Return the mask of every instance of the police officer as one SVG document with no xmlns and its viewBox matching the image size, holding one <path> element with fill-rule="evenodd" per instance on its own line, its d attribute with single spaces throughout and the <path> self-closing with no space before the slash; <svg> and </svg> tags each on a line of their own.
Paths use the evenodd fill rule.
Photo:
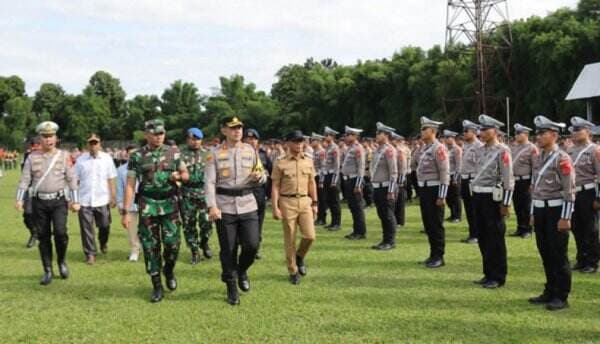
<svg viewBox="0 0 600 344">
<path fill-rule="evenodd" d="M 573 269 L 585 273 L 594 273 L 598 268 L 598 261 L 600 257 L 600 247 L 598 227 L 598 209 L 600 209 L 600 198 L 597 186 L 600 179 L 600 146 L 591 142 L 591 132 L 594 124 L 580 117 L 572 117 L 571 121 L 574 146 L 568 150 L 576 173 L 576 193 L 574 211 L 572 217 L 572 229 L 577 249 L 576 262 Z"/>
<path fill-rule="evenodd" d="M 284 239 L 284 246 L 290 283 L 296 285 L 300 283 L 300 276 L 305 276 L 307 272 L 305 258 L 311 246 L 315 239 L 314 220 L 317 210 L 317 195 L 315 179 L 315 173 L 312 161 L 303 151 L 303 136 L 301 131 L 294 131 L 286 136 L 289 152 L 286 156 L 275 163 L 272 176 L 273 183 L 272 187 L 273 215 L 275 219 L 282 220 Z M 297 227 L 299 229 L 302 237 L 298 250 L 296 250 L 295 237 Z"/>
<path fill-rule="evenodd" d="M 177 196 L 177 183 L 188 183 L 189 175 L 186 165 L 181 159 L 181 154 L 176 145 L 164 145 L 166 132 L 163 120 L 156 119 L 145 122 L 145 137 L 147 144 L 139 150 L 134 152 L 129 159 L 127 179 L 124 196 L 121 222 L 124 228 L 130 229 L 130 218 L 127 214 L 135 193 L 136 180 L 140 182 L 136 197 L 139 213 L 138 233 L 143 250 L 146 268 L 146 272 L 150 275 L 153 287 L 150 302 L 160 302 L 163 297 L 163 288 L 161 278 L 161 270 L 165 276 L 167 288 L 173 292 L 177 287 L 177 282 L 174 274 L 174 270 L 180 248 L 180 228 L 181 224 Z M 161 246 L 165 247 L 161 253 Z"/>
<path fill-rule="evenodd" d="M 427 268 L 438 268 L 444 266 L 445 240 L 445 229 L 443 224 L 444 216 L 444 207 L 450 181 L 448 152 L 445 146 L 435 138 L 439 128 L 444 123 L 431 120 L 426 117 L 421 117 L 421 137 L 424 142 L 417 166 L 417 180 L 418 180 L 421 215 L 425 231 L 428 237 L 430 248 L 430 255 L 424 262 Z"/>
<path fill-rule="evenodd" d="M 191 128 L 187 130 L 186 146 L 181 152 L 181 158 L 188 170 L 189 178 L 187 182 L 182 184 L 180 192 L 181 196 L 180 205 L 180 209 L 186 243 L 192 254 L 191 263 L 193 265 L 197 264 L 200 260 L 199 249 L 202 249 L 204 257 L 208 259 L 212 258 L 213 254 L 208 242 L 212 233 L 212 224 L 208 219 L 206 200 L 204 189 L 204 177 L 206 165 L 210 152 L 202 147 L 203 133 L 199 128 Z"/>
<path fill-rule="evenodd" d="M 37 222 L 35 218 L 35 214 L 33 212 L 33 198 L 29 197 L 29 193 L 26 191 L 23 202 L 24 204 L 23 216 L 23 220 L 26 227 L 29 230 L 30 236 L 26 244 L 26 248 L 32 248 L 36 244 L 38 235 Z M 40 149 L 39 137 L 35 137 L 30 141 L 30 145 L 29 149 L 25 152 L 21 166 L 21 171 L 23 170 L 24 164 L 28 157 L 31 153 Z"/>
<path fill-rule="evenodd" d="M 365 176 L 363 182 L 363 198 L 365 202 L 365 207 L 370 207 L 373 203 L 373 189 L 371 181 L 371 174 L 370 167 L 373 155 L 374 150 L 373 145 L 373 138 L 365 138 L 363 141 L 363 147 L 365 151 L 366 160 L 365 163 Z"/>
<path fill-rule="evenodd" d="M 345 126 L 345 139 L 347 147 L 341 166 L 342 180 L 342 185 L 353 220 L 353 232 L 345 236 L 346 239 L 355 240 L 365 239 L 366 233 L 366 226 L 364 210 L 364 201 L 362 193 L 366 163 L 366 157 L 363 146 L 358 142 L 358 138 L 363 131 L 362 129 L 358 129 Z"/>
<path fill-rule="evenodd" d="M 514 125 L 515 133 L 515 143 L 512 147 L 513 172 L 515 177 L 515 188 L 513 196 L 513 200 L 517 221 L 517 230 L 510 236 L 517 236 L 523 238 L 527 238 L 531 236 L 532 228 L 529 222 L 531 205 L 531 182 L 532 164 L 539 151 L 536 145 L 529 141 L 529 133 L 533 130 L 518 123 Z"/>
<path fill-rule="evenodd" d="M 326 156 L 323 168 L 325 177 L 321 187 L 323 188 L 327 205 L 331 212 L 331 224 L 325 227 L 332 231 L 336 231 L 340 229 L 341 221 L 341 213 L 339 193 L 340 193 L 339 186 L 340 165 L 341 153 L 339 148 L 335 141 L 336 136 L 340 133 L 327 126 L 324 129 L 324 133 L 326 145 Z"/>
<path fill-rule="evenodd" d="M 505 124 L 483 114 L 479 116 L 480 136 L 484 144 L 477 152 L 477 172 L 471 182 L 471 186 L 475 225 L 478 229 L 478 243 L 482 257 L 483 269 L 483 278 L 474 282 L 488 289 L 494 289 L 502 286 L 506 283 L 507 267 L 507 258 L 505 238 L 504 239 L 506 229 L 504 218 L 508 216 L 508 208 L 511 202 L 514 188 L 514 178 L 512 170 L 512 162 L 510 150 L 507 146 L 498 141 L 498 130 Z"/>
<path fill-rule="evenodd" d="M 313 147 L 313 162 L 316 173 L 315 179 L 317 183 L 318 205 L 318 211 L 315 223 L 315 225 L 326 225 L 327 205 L 325 191 L 323 187 L 324 183 L 325 174 L 323 169 L 326 157 L 326 152 L 322 144 L 325 137 L 319 134 L 313 132 L 311 136 Z"/>
<path fill-rule="evenodd" d="M 394 132 L 392 134 L 392 138 L 397 155 L 398 180 L 397 181 L 397 195 L 395 204 L 394 213 L 396 220 L 397 226 L 405 226 L 405 221 L 406 193 L 406 178 L 409 168 L 409 163 L 408 158 L 410 155 L 407 147 L 403 145 L 404 137 Z"/>
<path fill-rule="evenodd" d="M 461 181 L 460 185 L 462 198 L 468 224 L 468 237 L 461 240 L 463 243 L 473 244 L 478 242 L 478 230 L 475 223 L 470 182 L 477 172 L 477 152 L 482 146 L 482 144 L 477 137 L 479 129 L 479 125 L 468 120 L 464 120 L 462 124 L 463 126 L 463 135 L 464 141 L 461 167 L 460 171 L 461 177 Z"/>
<path fill-rule="evenodd" d="M 247 272 L 255 260 L 259 242 L 259 221 L 257 211 L 257 203 L 253 193 L 254 188 L 265 183 L 267 177 L 257 151 L 251 146 L 241 142 L 243 134 L 243 123 L 236 117 L 225 117 L 221 123 L 221 132 L 226 138 L 225 142 L 215 148 L 207 164 L 205 179 L 205 189 L 210 220 L 216 221 L 220 247 L 220 257 L 222 268 L 221 280 L 227 284 L 227 302 L 231 305 L 236 305 L 240 303 L 236 282 L 241 290 L 245 292 L 250 291 L 250 284 Z M 241 252 L 238 258 L 238 249 L 241 245 Z"/>
<path fill-rule="evenodd" d="M 462 151 L 461 147 L 457 145 L 455 139 L 459 135 L 455 131 L 445 130 L 443 132 L 445 143 L 449 153 L 449 161 L 451 182 L 448 189 L 447 202 L 450 212 L 450 217 L 445 220 L 455 223 L 461 222 L 462 210 L 460 196 L 460 181 L 461 177 L 460 173 L 462 161 Z"/>
<path fill-rule="evenodd" d="M 397 153 L 393 146 L 389 143 L 394 129 L 379 122 L 376 123 L 377 133 L 376 139 L 378 147 L 374 154 L 370 169 L 371 173 L 371 178 L 374 191 L 374 202 L 376 206 L 378 216 L 381 222 L 383 233 L 383 239 L 379 244 L 372 246 L 373 249 L 383 251 L 395 248 L 396 220 L 394 213 L 397 188 L 398 173 L 397 162 Z"/>
<path fill-rule="evenodd" d="M 267 174 L 270 175 L 272 171 L 272 164 L 267 152 L 259 145 L 260 136 L 257 130 L 251 128 L 245 131 L 245 142 L 253 147 L 257 152 L 263 166 L 266 170 Z M 256 199 L 258 209 L 257 210 L 259 221 L 259 251 L 262 240 L 262 236 L 263 226 L 266 208 L 267 192 L 267 187 L 271 186 L 268 182 L 257 186 L 253 189 L 253 193 Z M 261 254 L 257 251 L 256 259 L 261 259 Z"/>
<path fill-rule="evenodd" d="M 534 160 L 532 187 L 532 217 L 537 245 L 543 264 L 546 277 L 546 283 L 543 293 L 539 296 L 530 298 L 529 302 L 535 304 L 545 304 L 548 310 L 559 310 L 568 307 L 568 298 L 571 288 L 571 271 L 567 251 L 572 212 L 574 208 L 575 194 L 575 173 L 571 159 L 567 153 L 559 149 L 557 145 L 560 130 L 565 128 L 565 124 L 554 122 L 543 116 L 536 116 L 534 120 L 537 134 L 537 141 L 541 149 L 540 153 Z"/>
<path fill-rule="evenodd" d="M 40 136 L 41 150 L 33 151 L 28 157 L 24 165 L 18 186 L 15 207 L 22 212 L 25 193 L 29 191 L 29 197 L 32 197 L 32 205 L 38 229 L 39 249 L 44 272 L 39 284 L 46 285 L 51 283 L 53 277 L 52 266 L 52 242 L 51 237 L 53 233 L 60 276 L 64 279 L 68 278 L 69 272 L 66 262 L 66 254 L 68 243 L 68 237 L 66 225 L 69 205 L 71 210 L 77 212 L 80 208 L 78 193 L 78 184 L 71 159 L 69 153 L 56 147 L 57 141 L 56 133 L 60 127 L 54 122 L 47 121 L 39 124 L 36 128 L 36 132 Z M 69 190 L 69 204 L 67 199 L 67 190 Z"/>
</svg>

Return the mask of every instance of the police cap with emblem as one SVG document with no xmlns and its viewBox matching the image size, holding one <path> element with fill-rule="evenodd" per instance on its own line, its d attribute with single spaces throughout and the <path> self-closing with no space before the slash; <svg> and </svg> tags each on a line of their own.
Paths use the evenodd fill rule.
<svg viewBox="0 0 600 344">
<path fill-rule="evenodd" d="M 221 122 L 221 126 L 224 127 L 234 128 L 235 127 L 242 127 L 244 126 L 243 122 L 241 122 L 237 116 L 228 116 L 224 118 L 223 118 Z"/>
<path fill-rule="evenodd" d="M 570 121 L 574 131 L 577 131 L 581 129 L 590 129 L 590 130 L 595 126 L 593 123 L 582 118 L 577 116 L 573 117 L 572 117 Z"/>
<path fill-rule="evenodd" d="M 559 132 L 567 126 L 563 123 L 558 122 L 554 122 L 542 115 L 537 115 L 534 120 L 534 123 L 536 127 L 536 132 L 541 133 L 545 131 L 551 130 L 552 131 Z"/>
<path fill-rule="evenodd" d="M 395 132 L 395 129 L 382 123 L 383 122 L 377 122 L 376 124 L 376 128 L 377 132 L 383 132 L 389 134 L 391 137 L 391 134 Z"/>
<path fill-rule="evenodd" d="M 36 133 L 40 135 L 55 135 L 58 130 L 59 130 L 59 126 L 55 122 L 49 121 L 45 121 L 41 123 L 36 127 Z"/>
<path fill-rule="evenodd" d="M 517 134 L 524 133 L 529 133 L 533 131 L 531 128 L 525 126 L 518 123 L 514 124 L 514 129 Z"/>
<path fill-rule="evenodd" d="M 504 126 L 505 124 L 487 115 L 483 114 L 481 114 L 478 119 L 481 129 L 489 129 L 493 128 L 494 129 L 498 129 Z"/>
<path fill-rule="evenodd" d="M 354 135 L 358 136 L 364 131 L 361 129 L 353 128 L 348 126 L 345 126 L 345 134 L 350 135 Z"/>
<path fill-rule="evenodd" d="M 421 129 L 427 128 L 431 128 L 438 129 L 442 124 L 443 126 L 443 122 L 435 121 L 432 120 L 424 116 L 423 115 L 420 119 Z"/>
<path fill-rule="evenodd" d="M 321 140 L 326 138 L 324 136 L 317 133 L 313 132 L 311 136 L 312 139 L 315 140 Z"/>
<path fill-rule="evenodd" d="M 449 137 L 454 138 L 459 134 L 455 132 L 450 130 L 444 130 L 443 132 L 443 136 L 445 137 Z"/>
<path fill-rule="evenodd" d="M 327 136 L 332 135 L 330 136 L 335 136 L 339 134 L 340 133 L 331 128 L 327 126 L 325 126 L 324 129 L 324 135 Z"/>
<path fill-rule="evenodd" d="M 463 129 L 464 131 L 469 130 L 471 130 L 476 131 L 480 129 L 480 126 L 477 124 L 469 120 L 464 120 L 462 123 Z"/>
</svg>

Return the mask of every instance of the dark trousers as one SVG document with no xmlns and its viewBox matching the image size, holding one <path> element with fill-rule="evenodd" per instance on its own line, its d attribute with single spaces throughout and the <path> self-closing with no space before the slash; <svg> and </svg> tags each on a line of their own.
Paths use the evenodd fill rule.
<svg viewBox="0 0 600 344">
<path fill-rule="evenodd" d="M 327 205 L 325 188 L 323 187 L 324 188 L 317 187 L 318 206 L 317 221 L 320 222 L 325 222 L 326 220 L 328 207 Z M 319 185 L 319 178 L 318 176 L 314 178 L 318 187 Z M 321 177 L 324 178 L 326 177 Z"/>
<path fill-rule="evenodd" d="M 478 232 L 476 224 L 473 206 L 472 197 L 470 190 L 470 179 L 462 179 L 460 186 L 462 199 L 466 215 L 468 226 L 469 235 L 467 236 L 470 238 L 478 238 Z"/>
<path fill-rule="evenodd" d="M 383 187 L 381 188 L 374 188 L 374 202 L 376 206 L 378 216 L 381 222 L 383 233 L 383 237 L 382 242 L 384 243 L 395 244 L 396 226 L 396 219 L 394 213 L 395 204 L 395 200 L 393 198 L 392 200 L 388 199 L 388 187 Z"/>
<path fill-rule="evenodd" d="M 51 270 L 52 264 L 52 245 L 51 236 L 54 235 L 54 243 L 56 248 L 57 260 L 60 264 L 65 261 L 66 252 L 68 244 L 68 237 L 66 225 L 68 212 L 68 207 L 67 202 L 64 197 L 53 200 L 44 200 L 33 198 L 33 210 L 36 217 L 36 221 L 38 230 L 39 250 L 43 266 L 46 271 Z"/>
<path fill-rule="evenodd" d="M 249 267 L 252 265 L 255 259 L 259 243 L 259 232 L 258 228 L 259 224 L 258 215 L 256 211 L 239 215 L 227 214 L 222 214 L 222 218 L 216 221 L 217 232 L 220 246 L 220 258 L 222 269 L 222 273 L 221 277 L 223 282 L 233 282 L 240 276 L 245 276 Z M 238 246 L 241 246 L 241 252 L 238 258 Z"/>
<path fill-rule="evenodd" d="M 371 178 L 367 176 L 365 176 L 363 180 L 363 196 L 365 203 L 365 207 L 370 207 L 373 203 L 373 187 L 371 182 Z"/>
<path fill-rule="evenodd" d="M 515 182 L 515 186 L 513 196 L 514 209 L 515 211 L 517 222 L 517 228 L 516 232 L 520 234 L 527 233 L 531 233 L 532 229 L 530 223 L 531 197 L 530 188 L 531 184 L 531 180 L 519 180 Z"/>
<path fill-rule="evenodd" d="M 446 200 L 450 211 L 450 219 L 461 219 L 462 215 L 462 209 L 460 197 L 461 193 L 460 186 L 458 183 L 451 183 L 448 187 L 448 191 Z"/>
<path fill-rule="evenodd" d="M 341 211 L 339 193 L 340 192 L 338 184 L 331 186 L 331 182 L 334 176 L 333 174 L 328 174 L 325 178 L 325 182 L 324 189 L 325 193 L 326 203 L 331 212 L 331 225 L 338 226 L 341 224 Z"/>
<path fill-rule="evenodd" d="M 406 199 L 407 201 L 406 189 L 403 185 L 399 185 L 399 188 L 395 204 L 394 212 L 397 224 L 404 227 L 406 218 L 405 214 L 406 210 Z"/>
<path fill-rule="evenodd" d="M 98 237 L 101 247 L 105 246 L 109 239 L 111 219 L 110 209 L 108 205 L 98 207 L 81 207 L 78 213 L 83 251 L 86 256 L 95 255 L 97 254 L 97 250 L 94 225 L 98 226 Z"/>
<path fill-rule="evenodd" d="M 443 225 L 444 215 L 444 207 L 440 207 L 435 204 L 438 198 L 439 186 L 429 186 L 427 187 L 419 187 L 418 192 L 420 200 L 420 205 L 421 215 L 425 231 L 428 237 L 430 248 L 430 258 L 436 259 L 443 258 L 445 251 L 445 229 Z"/>
<path fill-rule="evenodd" d="M 506 226 L 503 218 L 500 213 L 500 202 L 493 201 L 492 194 L 474 193 L 472 199 L 474 207 L 475 223 L 479 231 L 478 243 L 482 258 L 483 268 L 483 274 L 486 279 L 495 281 L 499 283 L 504 284 L 506 280 L 507 270 L 507 253 L 505 239 Z"/>
<path fill-rule="evenodd" d="M 410 184 L 410 188 L 413 190 L 414 190 L 416 198 L 417 197 L 419 197 L 419 191 L 418 180 L 416 171 L 411 171 L 408 178 L 408 183 Z M 411 195 L 411 197 L 409 199 L 413 197 Z"/>
<path fill-rule="evenodd" d="M 353 234 L 366 235 L 366 228 L 364 208 L 364 202 L 362 194 L 358 194 L 354 192 L 355 187 L 357 179 L 354 178 L 343 181 L 343 186 L 344 192 L 347 198 L 347 202 L 352 216 L 353 222 Z"/>
<path fill-rule="evenodd" d="M 262 229 L 264 221 L 266 208 L 266 192 L 265 188 L 261 186 L 253 189 L 253 193 L 257 203 L 258 209 L 257 208 L 258 223 L 259 239 L 259 243 L 262 242 Z"/>
<path fill-rule="evenodd" d="M 572 230 L 575 240 L 577 249 L 576 262 L 583 266 L 598 267 L 598 262 L 600 258 L 600 248 L 598 222 L 598 212 L 593 209 L 593 203 L 596 197 L 594 189 L 577 192 L 576 196 L 574 212 L 572 216 Z"/>
<path fill-rule="evenodd" d="M 557 225 L 561 215 L 562 207 L 534 208 L 534 227 L 537 247 L 542 259 L 546 280 L 544 295 L 553 298 L 558 298 L 566 301 L 571 289 L 571 271 L 568 256 L 568 244 L 569 236 L 568 232 L 562 233 L 557 230 Z"/>
</svg>

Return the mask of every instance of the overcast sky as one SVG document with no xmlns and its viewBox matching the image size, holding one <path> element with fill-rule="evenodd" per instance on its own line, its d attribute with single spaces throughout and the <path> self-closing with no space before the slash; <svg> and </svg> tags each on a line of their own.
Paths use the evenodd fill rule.
<svg viewBox="0 0 600 344">
<path fill-rule="evenodd" d="M 79 93 L 96 70 L 105 70 L 119 78 L 129 97 L 138 94 L 160 94 L 175 79 L 194 82 L 203 94 L 218 86 L 218 77 L 240 74 L 263 90 L 269 91 L 277 70 L 285 64 L 300 63 L 312 56 L 318 60 L 330 57 L 342 64 L 352 64 L 359 60 L 388 57 L 401 48 L 410 45 L 427 48 L 444 43 L 447 0 L 305 0 L 297 1 L 275 0 L 138 0 L 134 1 L 112 0 L 83 1 L 63 0 L 0 0 L 0 75 L 19 75 L 26 81 L 28 94 L 33 95 L 42 82 L 59 82 L 69 93 Z M 578 0 L 509 0 L 510 19 L 524 18 L 534 15 L 542 16 L 562 6 L 574 7 Z"/>
</svg>

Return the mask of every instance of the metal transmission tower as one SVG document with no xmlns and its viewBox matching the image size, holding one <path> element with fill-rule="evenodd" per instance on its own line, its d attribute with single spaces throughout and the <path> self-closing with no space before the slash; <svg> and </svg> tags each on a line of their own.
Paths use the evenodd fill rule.
<svg viewBox="0 0 600 344">
<path fill-rule="evenodd" d="M 490 93 L 490 86 L 488 80 L 490 68 L 502 50 L 510 49 L 512 42 L 512 36 L 508 12 L 508 0 L 448 0 L 447 11 L 446 38 L 446 52 L 457 50 L 461 52 L 475 54 L 477 77 L 475 96 L 479 113 L 488 113 L 487 98 L 493 98 Z M 510 59 L 504 60 L 498 59 L 508 77 L 509 73 Z"/>
</svg>

